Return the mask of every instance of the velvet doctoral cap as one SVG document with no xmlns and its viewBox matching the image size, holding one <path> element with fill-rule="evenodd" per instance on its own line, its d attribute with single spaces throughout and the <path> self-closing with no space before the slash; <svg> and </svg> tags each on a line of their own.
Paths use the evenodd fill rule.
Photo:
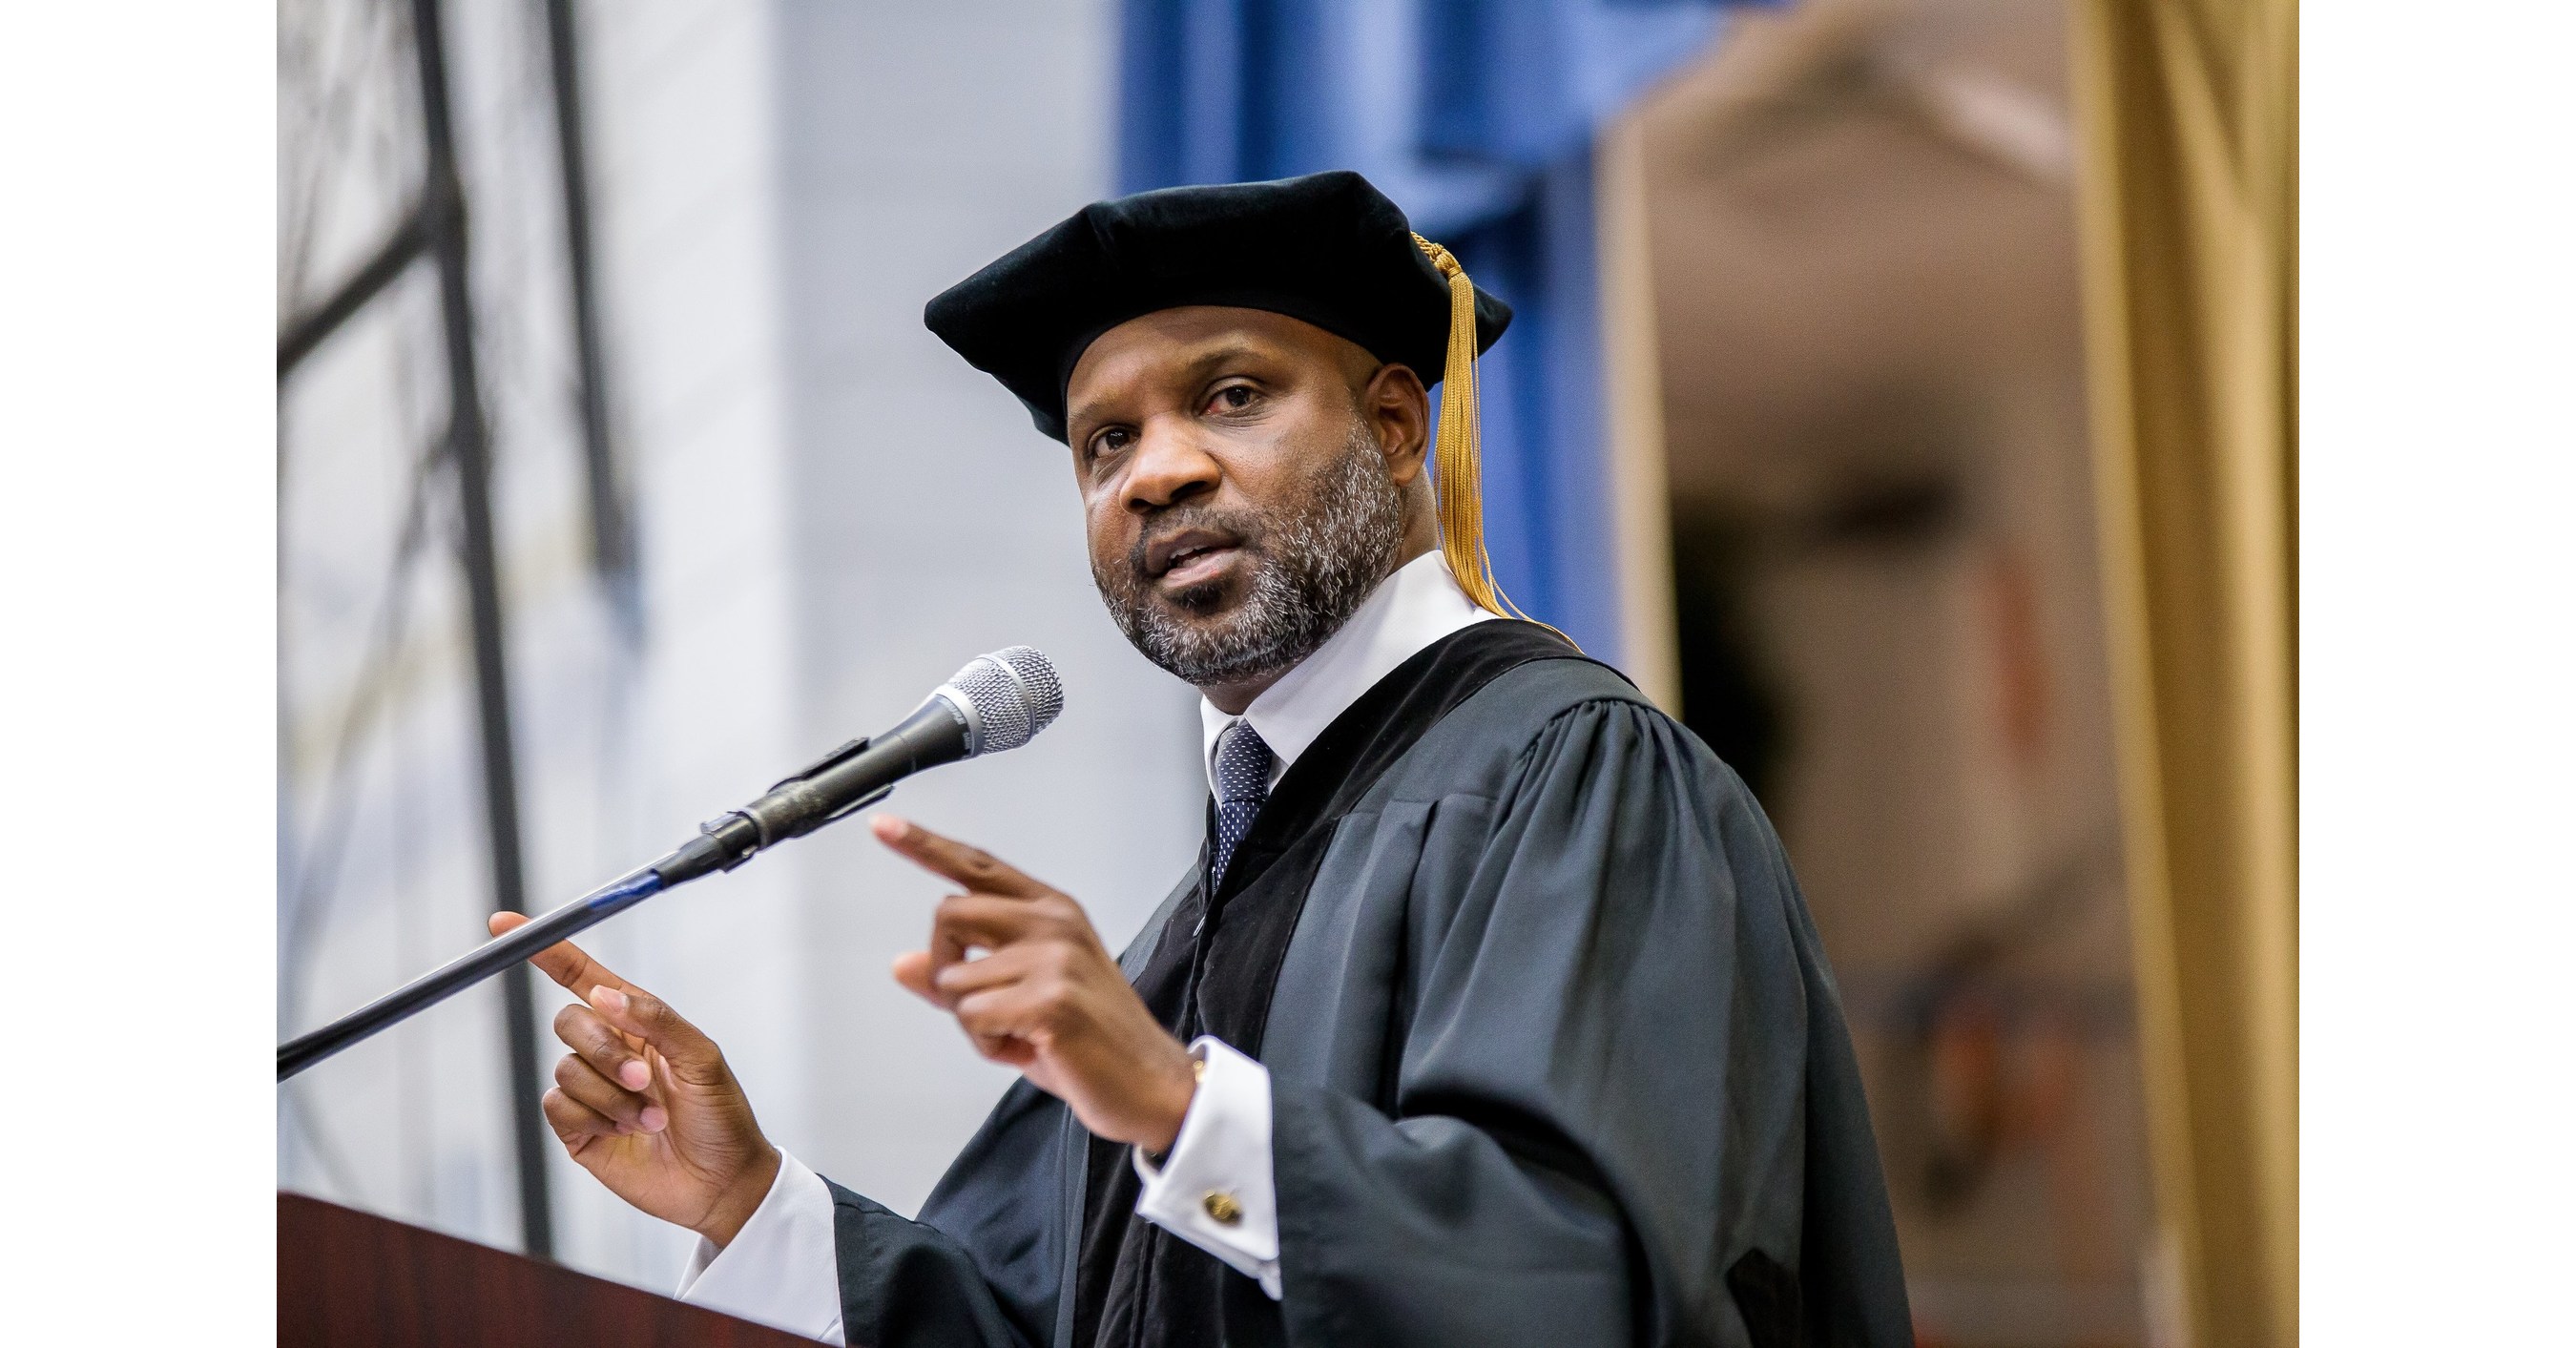
<svg viewBox="0 0 2576 1348">
<path fill-rule="evenodd" d="M 1451 336 L 1452 286 L 1398 207 L 1357 172 L 1333 171 L 1277 181 L 1157 190 L 1092 204 L 930 300 L 925 325 L 975 367 L 993 375 L 1023 402 L 1040 432 L 1065 439 L 1067 382 L 1081 355 L 1096 338 L 1123 322 L 1163 309 L 1201 305 L 1253 308 L 1300 319 L 1353 342 L 1384 362 L 1407 365 L 1429 386 L 1442 381 Z M 1474 319 L 1479 352 L 1500 337 L 1512 315 L 1505 303 L 1476 289 Z"/>
</svg>

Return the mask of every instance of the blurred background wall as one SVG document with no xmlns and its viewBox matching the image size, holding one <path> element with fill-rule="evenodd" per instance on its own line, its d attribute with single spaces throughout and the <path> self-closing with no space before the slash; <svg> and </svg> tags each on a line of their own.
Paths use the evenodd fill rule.
<svg viewBox="0 0 2576 1348">
<path fill-rule="evenodd" d="M 1103 616 L 1082 569 L 1076 501 L 1062 452 L 919 325 L 926 296 L 1109 188 L 1113 11 L 1104 3 L 926 6 L 658 2 L 577 8 L 612 439 L 638 545 L 631 577 L 604 573 L 592 556 L 545 7 L 514 0 L 454 0 L 444 7 L 472 250 L 474 325 L 490 425 L 530 903 L 552 907 L 657 852 L 825 749 L 898 716 L 970 655 L 1020 641 L 1048 651 L 1070 689 L 1063 721 L 1025 751 L 908 784 L 896 803 L 1084 897 L 1112 942 L 1123 941 L 1196 852 L 1195 695 L 1136 657 Z M 451 473 L 438 458 L 447 400 L 434 275 L 417 265 L 281 383 L 279 1032 L 306 1029 L 479 940 L 491 899 Z M 594 952 L 677 1003 L 728 1048 L 773 1137 L 822 1169 L 907 1211 L 916 1205 L 1007 1078 L 886 977 L 887 961 L 919 940 L 937 886 L 847 834 L 825 835 L 601 928 Z M 319 1068 L 280 1091 L 280 1183 L 505 1246 L 520 1243 L 497 992 L 486 987 Z M 280 314 L 302 313 L 357 265 L 419 189 L 421 121 L 407 6 L 318 0 L 280 7 Z M 631 1213 L 554 1155 L 555 1253 L 580 1268 L 667 1288 L 686 1253 L 682 1233 Z"/>
<path fill-rule="evenodd" d="M 1745 774 L 1778 822 L 1835 963 L 1867 1078 L 1919 1326 L 1927 1343 L 2126 1343 L 2145 1334 L 2150 1211 L 2087 435 L 2063 6 L 2049 0 L 1932 0 L 1908 6 L 1813 3 L 1755 25 L 1637 109 L 1668 464 L 1682 715 Z"/>
<path fill-rule="evenodd" d="M 417 12 L 443 13 L 492 504 L 529 904 L 548 908 L 653 853 L 827 747 L 897 715 L 970 654 L 1018 641 L 1045 648 L 1068 676 L 1066 718 L 1028 749 L 907 784 L 896 804 L 1065 886 L 1122 943 L 1194 852 L 1200 827 L 1194 695 L 1129 651 L 1089 591 L 1063 452 L 919 325 L 925 298 L 1085 202 L 1114 191 L 1355 167 L 1522 315 L 1486 366 L 1488 532 L 1506 589 L 1633 677 L 1743 772 L 1780 826 L 1836 965 L 1861 1052 L 1924 1344 L 2293 1343 L 2279 1203 L 2224 1195 L 2296 1193 L 2268 1112 L 2227 1102 L 2294 1088 L 2263 953 L 2296 910 L 2259 845 L 2293 800 L 2266 776 L 2260 637 L 2281 628 L 2260 570 L 2226 569 L 2234 646 L 2203 648 L 2209 516 L 2285 431 L 2238 423 L 2229 458 L 2177 450 L 2175 405 L 2256 385 L 2185 379 L 2206 353 L 2155 324 L 2158 297 L 2193 284 L 2226 332 L 2228 279 L 2278 262 L 2173 243 L 2208 181 L 2275 184 L 2284 170 L 2183 111 L 2210 69 L 2265 85 L 2230 22 L 2129 22 L 2094 0 L 1822 0 L 1738 7 L 1674 0 L 988 0 L 947 4 L 284 0 L 280 8 L 280 327 L 310 318 L 399 227 L 424 183 Z M 476 941 L 495 892 L 436 269 L 419 260 L 281 375 L 279 1033 L 307 1029 Z M 679 1004 L 728 1047 L 773 1137 L 834 1177 L 909 1212 L 1007 1079 L 886 978 L 939 887 L 829 832 L 597 930 L 594 951 Z M 313 1071 L 279 1093 L 279 1183 L 509 1247 L 532 1238 L 513 1153 L 501 996 L 487 987 Z M 667 1288 L 688 1240 L 608 1198 L 546 1143 L 553 1255 L 611 1277 Z M 2187 122 L 2226 169 L 2194 175 L 2156 130 Z M 583 342 L 572 226 L 587 216 L 595 324 Z M 2119 258 L 2224 257 L 2241 272 L 2176 277 Z M 2216 802 L 2171 827 L 2159 801 Z"/>
</svg>

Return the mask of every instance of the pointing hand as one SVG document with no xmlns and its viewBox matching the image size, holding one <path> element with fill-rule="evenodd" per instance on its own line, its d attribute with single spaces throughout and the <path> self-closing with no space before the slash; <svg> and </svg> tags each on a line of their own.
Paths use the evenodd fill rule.
<svg viewBox="0 0 2576 1348">
<path fill-rule="evenodd" d="M 727 1245 L 765 1198 L 779 1168 L 779 1153 L 760 1133 L 748 1101 L 715 1044 L 661 1000 L 614 974 L 567 941 L 536 954 L 531 962 L 583 1001 L 563 1007 L 554 1020 L 555 1034 L 574 1051 L 556 1064 L 556 1085 L 543 1099 L 544 1114 L 572 1158 L 628 1203 L 651 1215 L 690 1228 L 719 1246 Z M 489 928 L 496 937 L 528 921 L 522 914 L 494 914 Z"/>
<path fill-rule="evenodd" d="M 1153 1017 L 1074 900 L 975 848 L 941 837 L 899 818 L 880 814 L 870 822 L 875 835 L 891 849 L 968 891 L 944 898 L 937 909 L 927 949 L 898 957 L 893 972 L 902 985 L 953 1014 L 983 1057 L 1016 1067 L 1035 1085 L 1064 1100 L 1093 1135 L 1168 1151 L 1195 1092 L 1195 1070 L 1186 1048 Z"/>
</svg>

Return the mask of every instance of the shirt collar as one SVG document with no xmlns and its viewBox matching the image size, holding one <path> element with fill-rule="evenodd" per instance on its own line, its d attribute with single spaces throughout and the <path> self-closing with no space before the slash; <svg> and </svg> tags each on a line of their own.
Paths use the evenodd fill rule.
<svg viewBox="0 0 2576 1348">
<path fill-rule="evenodd" d="M 1270 778 L 1273 783 L 1346 708 L 1405 661 L 1442 638 L 1494 615 L 1476 606 L 1458 585 L 1437 550 L 1412 560 L 1392 573 L 1329 640 L 1256 698 L 1241 717 L 1226 714 L 1202 698 L 1203 763 L 1214 791 L 1214 759 L 1222 734 L 1239 720 L 1250 722 L 1277 758 Z"/>
</svg>

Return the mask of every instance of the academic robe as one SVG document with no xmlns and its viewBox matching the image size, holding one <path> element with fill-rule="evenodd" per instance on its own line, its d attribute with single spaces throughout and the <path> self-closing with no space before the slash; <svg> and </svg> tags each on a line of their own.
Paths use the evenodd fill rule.
<svg viewBox="0 0 2576 1348">
<path fill-rule="evenodd" d="M 1021 1081 L 1011 1087 L 912 1221 L 832 1185 L 845 1329 L 850 1344 L 1052 1348 L 1210 1343 L 1488 1348 L 1492 1345 L 1894 1345 L 1912 1341 L 1885 1188 L 1836 988 L 1780 843 L 1738 776 L 1616 674 L 1536 625 L 1496 620 L 1462 629 L 1418 653 L 1350 706 L 1283 775 L 1213 891 L 1204 853 L 1121 959 L 1146 1002 L 1176 1035 L 1212 1034 L 1263 1062 L 1270 1073 L 1282 1298 L 1138 1216 L 1127 1148 L 1093 1140 L 1060 1102 Z"/>
</svg>

